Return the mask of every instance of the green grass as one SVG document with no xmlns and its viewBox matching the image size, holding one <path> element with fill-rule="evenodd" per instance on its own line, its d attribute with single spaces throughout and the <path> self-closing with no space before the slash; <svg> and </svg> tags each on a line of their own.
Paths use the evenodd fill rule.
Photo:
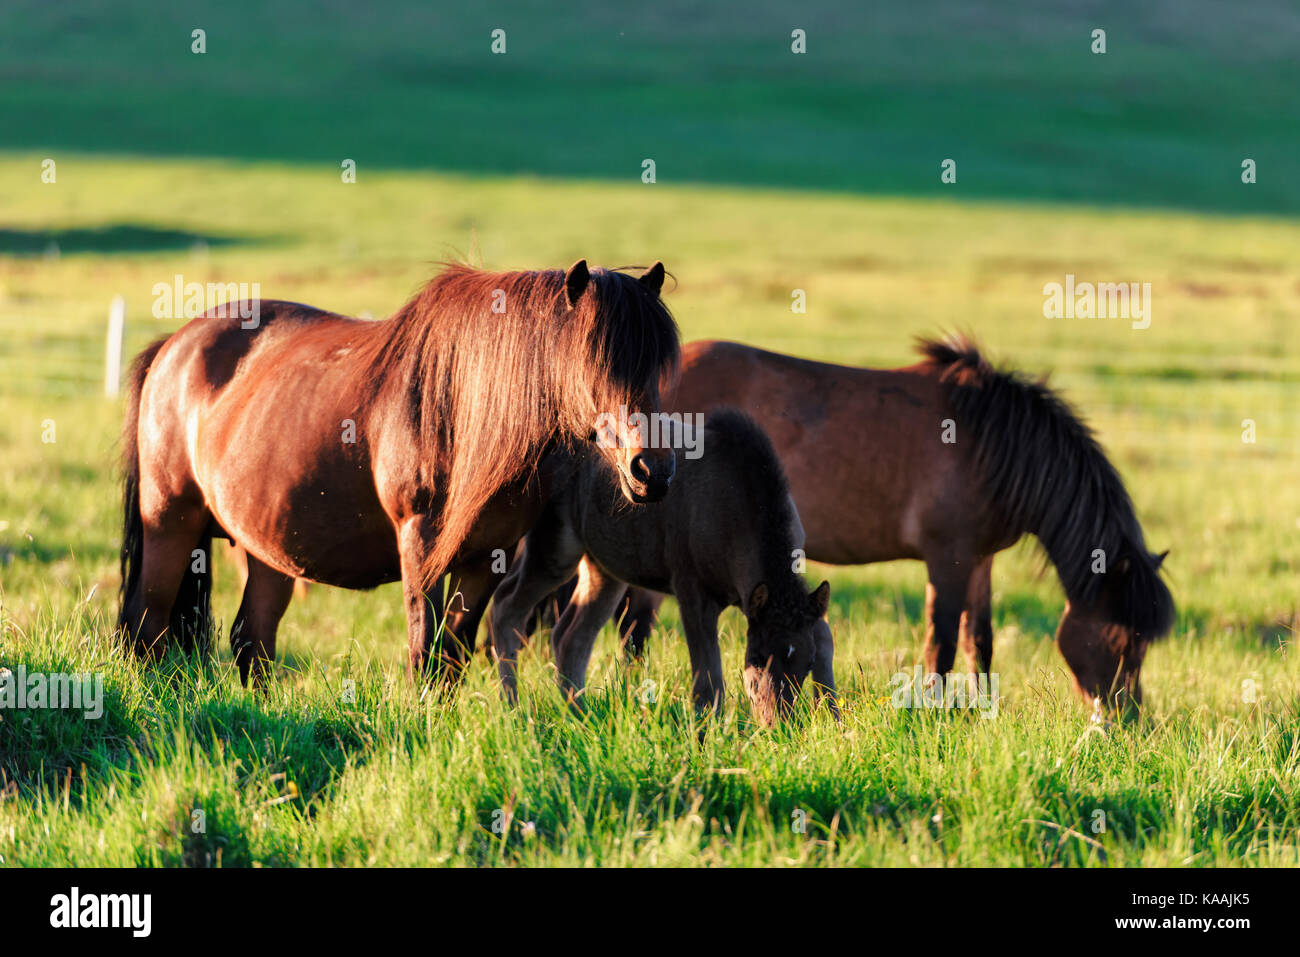
<svg viewBox="0 0 1300 957">
<path fill-rule="evenodd" d="M 213 161 L 144 161 L 76 155 L 61 163 L 58 184 L 12 193 L 3 212 L 8 229 L 97 236 L 122 223 L 149 224 L 158 248 L 83 248 L 52 259 L 0 255 L 0 601 L 0 665 L 104 674 L 108 710 L 98 722 L 51 710 L 0 714 L 0 856 L 6 864 L 491 864 L 1300 864 L 1299 675 L 1291 649 L 1296 619 L 1300 352 L 1289 329 L 1300 295 L 1300 228 L 1281 221 L 738 190 L 386 173 L 349 187 L 312 168 Z M 671 608 L 643 667 L 622 666 L 607 634 L 592 665 L 596 701 L 583 719 L 563 709 L 544 653 L 526 660 L 524 704 L 507 710 L 482 657 L 453 702 L 422 699 L 403 677 L 404 621 L 396 585 L 361 595 L 319 587 L 288 611 L 274 687 L 263 697 L 240 690 L 229 661 L 144 668 L 121 662 L 109 645 L 120 531 L 112 463 L 121 405 L 99 396 L 107 299 L 126 295 L 131 348 L 176 324 L 150 316 L 152 283 L 170 278 L 261 283 L 263 293 L 384 316 L 430 273 L 429 261 L 462 250 L 493 266 L 665 260 L 679 281 L 667 294 L 688 338 L 719 334 L 833 360 L 884 365 L 909 361 L 909 335 L 960 326 L 977 331 L 993 353 L 1029 370 L 1055 369 L 1057 383 L 1094 424 L 1129 485 L 1153 547 L 1173 549 L 1167 565 L 1181 611 L 1177 629 L 1147 660 L 1148 716 L 1137 725 L 1091 729 L 1050 639 L 1063 599 L 1028 542 L 1005 554 L 995 570 L 996 661 L 1003 701 L 997 719 L 896 710 L 887 703 L 889 676 L 912 665 L 920 648 L 923 571 L 915 562 L 830 571 L 845 726 L 814 713 L 775 733 L 754 728 L 737 696 L 743 623 L 733 610 L 723 620 L 730 697 L 723 718 L 701 728 L 689 713 L 687 656 Z M 1067 273 L 1154 283 L 1152 328 L 1134 332 L 1125 321 L 1043 319 L 1042 285 Z M 232 570 L 219 555 L 217 611 L 227 623 L 237 603 Z M 20 181 L 39 157 L 0 156 L 0 180 Z M 808 290 L 808 315 L 790 314 L 790 289 Z M 1241 443 L 1244 417 L 1257 420 L 1258 443 Z M 184 236 L 227 236 L 193 253 Z M 355 704 L 341 700 L 345 675 L 358 682 Z M 190 831 L 193 808 L 206 814 L 206 833 Z M 45 420 L 55 421 L 56 442 L 40 441 Z"/>
<path fill-rule="evenodd" d="M 1296 714 L 1276 702 L 1248 708 L 1226 687 L 1201 683 L 1227 649 L 1191 644 L 1159 658 L 1158 689 L 1187 688 L 1196 705 L 1165 708 L 1139 731 L 1089 728 L 1062 694 L 1047 644 L 1015 645 L 1002 680 L 1013 688 L 1004 712 L 991 721 L 958 714 L 897 711 L 882 700 L 884 667 L 892 627 L 859 623 L 846 652 L 859 660 L 842 671 L 848 707 L 843 729 L 819 712 L 777 732 L 756 732 L 733 706 L 708 726 L 697 725 L 681 693 L 689 681 L 674 635 L 655 640 L 646 672 L 597 667 L 602 694 L 580 719 L 563 707 L 541 660 L 527 662 L 523 704 L 513 712 L 502 706 L 483 669 L 452 703 L 420 702 L 397 674 L 354 649 L 313 661 L 302 672 L 287 671 L 265 697 L 238 691 L 229 666 L 136 669 L 122 665 L 101 640 L 102 623 L 82 613 L 22 644 L 29 666 L 104 671 L 110 708 L 94 723 L 47 710 L 17 719 L 26 744 L 6 725 L 7 765 L 23 786 L 0 812 L 0 846 L 7 864 L 422 864 L 978 864 L 983 865 L 1296 863 Z M 1266 683 L 1290 681 L 1276 659 L 1257 651 L 1252 660 Z M 342 677 L 357 681 L 356 703 L 341 703 Z M 207 818 L 203 833 L 191 829 L 195 809 Z M 728 666 L 739 667 L 734 640 L 728 644 Z"/>
</svg>

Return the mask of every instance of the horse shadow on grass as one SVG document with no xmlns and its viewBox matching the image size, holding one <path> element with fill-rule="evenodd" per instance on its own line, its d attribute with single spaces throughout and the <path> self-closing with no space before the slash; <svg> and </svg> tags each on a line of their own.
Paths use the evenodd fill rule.
<svg viewBox="0 0 1300 957">
<path fill-rule="evenodd" d="M 79 668 L 69 661 L 5 655 L 0 658 L 0 666 L 9 670 L 0 683 L 0 792 L 18 796 L 67 794 L 70 803 L 84 800 L 88 779 L 113 768 L 129 766 L 133 745 L 146 730 L 138 710 L 131 704 L 131 695 L 119 676 Z M 45 690 L 38 697 L 32 693 L 38 685 Z"/>
<path fill-rule="evenodd" d="M 236 762 L 244 771 L 265 770 L 272 774 L 282 774 L 293 783 L 306 811 L 310 814 L 331 789 L 349 760 L 355 765 L 364 763 L 372 750 L 376 738 L 367 732 L 365 722 L 348 713 L 307 712 L 300 707 L 268 705 L 253 694 L 207 701 L 186 710 L 181 720 L 187 734 L 210 749 L 219 743 L 227 759 Z"/>
<path fill-rule="evenodd" d="M 199 233 L 186 230 L 132 223 L 118 223 L 99 227 L 74 227 L 59 229 L 30 229 L 0 228 L 0 255 L 20 257 L 42 256 L 56 253 L 60 255 L 103 255 L 180 252 L 198 247 L 219 248 L 240 245 L 262 245 L 275 240 L 263 237 L 251 238 L 214 233 Z"/>
<path fill-rule="evenodd" d="M 87 692 L 72 700 L 78 707 L 51 706 L 48 701 L 19 700 L 11 695 L 0 699 L 0 791 L 15 796 L 67 797 L 75 804 L 92 799 L 101 784 L 142 767 L 174 760 L 177 741 L 191 742 L 211 756 L 219 751 L 250 780 L 292 782 L 295 802 L 309 816 L 328 797 L 344 768 L 367 761 L 380 735 L 373 732 L 366 700 L 354 705 L 237 689 L 234 667 L 210 654 L 189 654 L 172 650 L 160 664 L 138 664 L 138 684 L 117 668 L 88 671 L 69 662 L 25 656 L 0 656 L 8 684 L 56 675 L 85 676 Z"/>
<path fill-rule="evenodd" d="M 879 609 L 890 608 L 891 620 L 897 620 L 900 612 L 906 624 L 923 632 L 925 623 L 925 595 L 923 589 L 901 588 L 894 584 L 853 580 L 842 577 L 833 577 L 831 595 L 832 617 L 855 624 L 862 622 L 863 611 L 869 616 L 868 621 L 884 619 Z M 1064 609 L 1064 597 L 1044 597 L 1028 591 L 1002 589 L 1000 595 L 993 605 L 994 630 L 1014 625 L 1024 634 L 1053 636 Z"/>
<path fill-rule="evenodd" d="M 174 757 L 169 741 L 185 741 L 237 776 L 241 796 L 235 800 L 224 784 L 179 795 L 171 815 L 161 814 L 159 839 L 139 847 L 137 864 L 192 867 L 268 865 L 285 867 L 294 863 L 292 850 L 278 847 L 255 849 L 249 834 L 246 805 L 277 808 L 269 813 L 299 813 L 311 819 L 331 798 L 345 768 L 366 763 L 377 740 L 364 713 L 321 706 L 320 702 L 285 700 L 264 693 L 233 688 L 236 677 L 230 662 L 173 653 L 165 664 L 176 663 L 174 670 L 158 674 L 156 689 L 163 713 L 160 732 L 140 747 L 140 760 L 165 764 Z M 201 815 L 202 827 L 191 826 L 196 815 Z"/>
</svg>

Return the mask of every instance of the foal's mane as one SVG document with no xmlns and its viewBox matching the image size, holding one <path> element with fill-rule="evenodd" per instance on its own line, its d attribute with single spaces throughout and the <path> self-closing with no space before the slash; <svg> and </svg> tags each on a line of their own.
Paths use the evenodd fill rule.
<svg viewBox="0 0 1300 957">
<path fill-rule="evenodd" d="M 442 501 L 432 506 L 440 514 L 438 539 L 423 568 L 426 588 L 449 566 L 490 499 L 505 486 L 527 479 L 547 445 L 583 440 L 592 432 L 598 413 L 638 404 L 646 387 L 654 388 L 661 374 L 675 370 L 679 359 L 678 331 L 672 316 L 657 295 L 626 273 L 595 268 L 572 307 L 566 295 L 566 274 L 560 270 L 493 272 L 451 262 L 383 325 L 386 331 L 358 350 L 374 390 L 394 380 L 405 397 L 403 412 L 411 432 L 419 479 Z"/>
<path fill-rule="evenodd" d="M 918 348 L 945 386 L 948 398 L 966 435 L 973 436 L 975 462 L 998 519 L 1008 524 L 1012 533 L 1034 532 L 1046 551 L 1072 604 L 1089 608 L 1104 600 L 1111 618 L 1150 640 L 1161 636 L 1173 626 L 1173 600 L 1159 573 L 1160 559 L 1149 552 L 1129 495 L 1118 473 L 1097 442 L 1092 431 L 1044 380 L 1032 380 L 1016 370 L 995 370 L 981 354 L 977 345 L 962 335 L 941 340 L 919 339 Z M 1092 573 L 1094 549 L 1104 550 L 1107 575 Z"/>
<path fill-rule="evenodd" d="M 704 455 L 726 471 L 726 479 L 732 494 L 743 495 L 744 505 L 755 524 L 760 548 L 764 579 L 773 595 L 785 597 L 796 589 L 798 598 L 805 597 L 801 579 L 792 571 L 791 534 L 796 518 L 785 473 L 768 435 L 751 417 L 736 409 L 724 407 L 710 411 L 705 422 Z"/>
</svg>

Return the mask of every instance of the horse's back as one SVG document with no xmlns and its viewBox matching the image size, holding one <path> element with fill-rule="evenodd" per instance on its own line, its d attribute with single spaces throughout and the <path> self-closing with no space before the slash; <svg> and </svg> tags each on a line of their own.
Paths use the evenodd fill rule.
<svg viewBox="0 0 1300 957">
<path fill-rule="evenodd" d="M 195 318 L 171 337 L 156 358 L 146 379 L 140 428 L 142 460 L 158 463 L 155 472 L 168 478 L 158 498 L 198 495 L 221 527 L 257 557 L 284 573 L 351 587 L 369 587 L 396 577 L 396 554 L 389 520 L 377 499 L 370 457 L 369 411 L 375 385 L 352 354 L 373 324 L 291 302 L 263 300 L 228 305 Z"/>
<path fill-rule="evenodd" d="M 155 368 L 184 365 L 192 387 L 206 386 L 211 389 L 219 389 L 233 379 L 241 364 L 258 351 L 281 345 L 295 338 L 301 341 L 303 330 L 310 330 L 309 338 L 323 339 L 322 332 L 358 321 L 298 303 L 275 300 L 246 300 L 217 306 L 194 318 L 170 337 L 155 361 Z"/>
<path fill-rule="evenodd" d="M 937 501 L 961 494 L 959 456 L 944 456 L 941 440 L 948 411 L 940 381 L 925 368 L 873 369 L 827 363 L 781 354 L 727 341 L 703 341 L 684 344 L 681 377 L 665 399 L 665 409 L 681 412 L 707 412 L 719 406 L 733 406 L 753 416 L 768 434 L 782 462 L 807 535 L 806 554 L 816 560 L 847 564 L 920 556 Z"/>
</svg>

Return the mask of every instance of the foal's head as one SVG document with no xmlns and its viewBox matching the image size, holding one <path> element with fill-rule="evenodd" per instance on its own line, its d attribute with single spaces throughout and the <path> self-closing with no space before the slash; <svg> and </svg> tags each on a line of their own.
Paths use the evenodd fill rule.
<svg viewBox="0 0 1300 957">
<path fill-rule="evenodd" d="M 1154 555 L 1144 549 L 1122 557 L 1105 577 L 1093 601 L 1068 601 L 1057 631 L 1058 647 L 1073 672 L 1077 692 L 1099 709 L 1114 710 L 1122 714 L 1132 713 L 1142 700 L 1140 673 L 1148 645 L 1171 629 L 1175 612 L 1171 594 L 1158 572 L 1166 554 Z"/>
<path fill-rule="evenodd" d="M 659 296 L 666 273 L 659 261 L 638 277 L 611 270 L 589 271 L 585 261 L 579 261 L 565 273 L 565 294 L 570 310 L 589 310 L 590 336 L 598 373 L 588 381 L 594 415 L 588 425 L 599 454 L 615 470 L 623 497 L 636 504 L 660 501 L 666 495 L 677 466 L 673 449 L 663 438 L 654 418 L 660 411 L 660 378 L 676 374 L 679 351 L 676 325 Z"/>
<path fill-rule="evenodd" d="M 784 471 L 767 434 L 753 419 L 736 409 L 720 408 L 708 413 L 702 450 L 703 472 L 692 475 L 690 492 L 716 496 L 715 507 L 704 513 L 716 527 L 693 530 L 702 538 L 726 536 L 733 566 L 747 569 L 742 579 L 733 582 L 748 623 L 744 684 L 756 717 L 769 727 L 788 712 L 805 679 L 815 666 L 820 634 L 828 629 L 824 622 L 829 602 L 830 583 L 825 582 L 808 594 L 802 577 L 796 570 L 806 540 Z"/>
<path fill-rule="evenodd" d="M 807 595 L 796 577 L 794 587 L 787 586 L 775 594 L 766 583 L 759 583 L 753 590 L 744 609 L 749 623 L 744 675 L 745 687 L 755 714 L 762 723 L 769 726 L 788 713 L 805 679 L 813 667 L 817 650 L 816 629 L 827 613 L 830 589 L 826 580 Z"/>
</svg>

